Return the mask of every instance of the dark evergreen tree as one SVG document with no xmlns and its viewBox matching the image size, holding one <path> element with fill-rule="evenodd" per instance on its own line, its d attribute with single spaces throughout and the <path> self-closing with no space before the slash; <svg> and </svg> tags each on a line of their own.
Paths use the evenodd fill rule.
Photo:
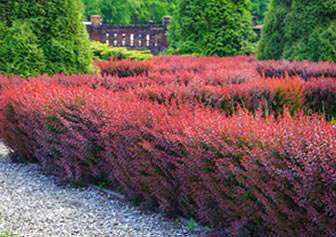
<svg viewBox="0 0 336 237">
<path fill-rule="evenodd" d="M 91 62 L 92 58 L 90 50 L 88 36 L 83 21 L 82 8 L 82 4 L 80 0 L 50 0 L 46 1 L 36 0 L 0 0 L 0 21 L 8 28 L 20 24 L 26 24 L 31 26 L 31 33 L 37 41 L 33 43 L 43 52 L 45 68 L 41 73 L 47 73 L 51 74 L 61 72 L 70 74 L 77 73 L 85 73 L 91 71 Z M 12 55 L 22 54 L 16 50 L 13 50 Z M 6 44 L 11 42 L 3 42 Z M 1 58 L 5 55 L 0 55 Z M 36 69 L 32 68 L 33 72 Z"/>
<path fill-rule="evenodd" d="M 252 52 L 252 45 L 255 35 L 252 29 L 252 17 L 250 12 L 251 2 L 248 0 L 210 0 L 206 1 L 200 0 L 181 0 L 177 9 L 177 13 L 170 29 L 170 34 L 171 50 L 180 53 L 195 53 L 207 55 L 216 55 L 221 56 L 243 54 Z"/>
<path fill-rule="evenodd" d="M 285 25 L 285 38 L 286 40 L 284 45 L 283 58 L 291 60 L 302 60 L 306 59 L 312 61 L 327 60 L 336 62 L 336 0 L 293 0 L 292 6 Z"/>
<path fill-rule="evenodd" d="M 258 58 L 263 59 L 277 59 L 282 58 L 290 60 L 306 60 L 317 61 L 324 60 L 336 62 L 336 4 L 335 0 L 293 0 L 289 1 L 277 0 L 273 0 L 266 19 L 263 34 L 258 49 Z"/>
<path fill-rule="evenodd" d="M 280 59 L 282 56 L 285 40 L 284 36 L 285 34 L 285 27 L 287 16 L 289 13 L 292 0 L 271 0 L 271 2 L 266 15 L 265 19 L 265 23 L 262 32 L 260 41 L 258 47 L 258 59 L 266 59 L 270 58 L 275 59 Z"/>
</svg>

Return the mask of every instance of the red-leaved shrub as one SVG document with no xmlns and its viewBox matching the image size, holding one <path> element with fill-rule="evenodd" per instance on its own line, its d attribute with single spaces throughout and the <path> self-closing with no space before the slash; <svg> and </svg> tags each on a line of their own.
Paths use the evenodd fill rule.
<svg viewBox="0 0 336 237">
<path fill-rule="evenodd" d="M 336 78 L 336 64 L 331 62 L 320 62 L 318 63 L 306 61 L 300 62 L 292 62 L 284 60 L 269 60 L 267 61 L 258 61 L 256 64 L 256 69 L 261 76 L 272 78 L 279 78 L 288 77 L 299 76 L 305 80 L 309 80 L 313 78 L 317 78 L 326 77 Z"/>
<path fill-rule="evenodd" d="M 261 109 L 265 115 L 273 113 L 277 114 L 282 113 L 285 108 L 289 109 L 292 114 L 304 108 L 304 95 L 305 89 L 303 81 L 297 78 L 283 80 L 265 80 L 262 77 L 248 83 L 223 85 L 224 86 L 205 85 L 195 82 L 190 82 L 187 86 L 169 85 L 165 86 L 155 85 L 147 86 L 133 91 L 142 99 L 149 99 L 158 103 L 170 106 L 172 102 L 180 104 L 188 103 L 191 104 L 200 104 L 221 110 L 228 115 L 234 114 L 237 109 L 242 108 L 247 109 L 251 112 L 255 113 Z"/>
<path fill-rule="evenodd" d="M 336 119 L 336 82 L 334 78 L 329 78 L 324 80 L 316 79 L 312 80 L 305 84 L 304 101 L 307 108 L 311 111 L 325 114 L 326 118 L 329 120 Z"/>
<path fill-rule="evenodd" d="M 143 75 L 147 75 L 151 67 L 151 66 L 150 62 L 144 61 L 122 60 L 112 60 L 108 61 L 101 61 L 95 62 L 96 66 L 100 69 L 102 75 L 116 76 L 121 77 L 126 77 Z"/>
<path fill-rule="evenodd" d="M 256 111 L 254 115 L 240 109 L 231 116 L 226 116 L 218 110 L 203 107 L 198 104 L 178 103 L 172 98 L 171 106 L 166 106 L 140 99 L 131 90 L 115 92 L 100 87 L 95 89 L 86 84 L 79 86 L 67 86 L 42 80 L 33 80 L 23 82 L 4 91 L 0 96 L 0 138 L 11 150 L 17 152 L 24 160 L 36 160 L 46 169 L 67 180 L 86 181 L 107 180 L 118 186 L 131 197 L 138 197 L 156 204 L 162 209 L 197 218 L 200 222 L 221 229 L 231 227 L 234 235 L 238 235 L 239 228 L 244 227 L 254 236 L 336 236 L 336 230 L 336 130 L 331 124 L 316 116 L 307 116 L 301 113 L 291 116 L 285 111 L 276 118 L 271 115 L 265 118 L 261 112 Z M 302 90 L 291 90 L 292 86 L 299 89 L 297 80 L 280 86 L 286 98 L 301 96 Z M 275 81 L 267 87 L 277 88 L 279 82 Z M 312 88 L 318 84 L 311 84 Z"/>
</svg>

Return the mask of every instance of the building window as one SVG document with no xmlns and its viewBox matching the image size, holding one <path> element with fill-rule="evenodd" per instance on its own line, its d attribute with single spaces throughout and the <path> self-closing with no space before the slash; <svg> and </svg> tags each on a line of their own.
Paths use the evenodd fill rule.
<svg viewBox="0 0 336 237">
<path fill-rule="evenodd" d="M 109 33 L 106 33 L 106 42 L 105 40 L 106 44 L 109 44 L 109 35 L 110 37 Z"/>
<path fill-rule="evenodd" d="M 154 46 L 157 47 L 158 47 L 158 40 L 156 39 L 154 43 Z"/>
<path fill-rule="evenodd" d="M 146 46 L 149 47 L 150 45 L 150 36 L 148 33 L 146 36 Z"/>
<path fill-rule="evenodd" d="M 142 34 L 139 34 L 138 37 L 139 38 L 138 41 L 138 46 L 141 47 L 142 47 Z"/>
<path fill-rule="evenodd" d="M 130 46 L 132 46 L 133 48 L 134 44 L 134 34 L 130 34 Z"/>
<path fill-rule="evenodd" d="M 118 46 L 118 34 L 116 33 L 114 33 L 114 37 L 113 46 Z"/>
<path fill-rule="evenodd" d="M 122 34 L 122 46 L 126 46 L 126 34 Z"/>
</svg>

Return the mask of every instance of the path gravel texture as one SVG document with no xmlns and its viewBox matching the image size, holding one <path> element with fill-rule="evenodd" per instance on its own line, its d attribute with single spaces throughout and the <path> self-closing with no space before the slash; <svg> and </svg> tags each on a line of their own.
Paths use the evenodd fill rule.
<svg viewBox="0 0 336 237">
<path fill-rule="evenodd" d="M 58 184 L 54 177 L 44 175 L 39 166 L 30 164 L 19 164 L 11 162 L 7 156 L 9 151 L 0 143 L 0 233 L 11 233 L 19 237 L 67 237 L 71 236 L 82 237 L 177 237 L 181 236 L 186 237 L 196 237 L 196 234 L 191 234 L 183 226 L 179 225 L 157 213 L 149 213 L 138 208 L 125 201 L 119 199 L 92 187 L 82 188 L 75 188 L 69 185 Z"/>
</svg>

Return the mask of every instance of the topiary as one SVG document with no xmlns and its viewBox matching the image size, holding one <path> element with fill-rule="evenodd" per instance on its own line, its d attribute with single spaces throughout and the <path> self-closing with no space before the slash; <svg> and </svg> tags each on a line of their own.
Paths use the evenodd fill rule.
<svg viewBox="0 0 336 237">
<path fill-rule="evenodd" d="M 80 0 L 51 0 L 47 1 L 33 0 L 13 0 L 9 1 L 5 0 L 0 0 L 0 21 L 4 23 L 5 27 L 11 28 L 18 21 L 23 21 L 32 26 L 30 31 L 35 35 L 37 47 L 43 51 L 45 62 L 45 66 L 43 72 L 51 74 L 62 72 L 69 74 L 76 73 L 86 73 L 91 71 L 91 66 L 92 56 L 89 47 L 89 42 L 87 33 L 84 25 L 82 22 L 83 18 L 82 13 L 82 6 Z M 13 56 L 23 54 L 18 51 L 12 51 Z M 3 43 L 10 44 L 8 41 Z"/>
<path fill-rule="evenodd" d="M 177 14 L 170 27 L 169 38 L 172 43 L 170 46 L 170 51 L 184 54 L 195 53 L 207 55 L 216 55 L 221 56 L 243 54 L 252 52 L 252 43 L 255 37 L 252 27 L 252 17 L 249 10 L 251 5 L 250 0 L 210 0 L 206 1 L 200 0 L 182 0 L 178 6 Z"/>
</svg>

